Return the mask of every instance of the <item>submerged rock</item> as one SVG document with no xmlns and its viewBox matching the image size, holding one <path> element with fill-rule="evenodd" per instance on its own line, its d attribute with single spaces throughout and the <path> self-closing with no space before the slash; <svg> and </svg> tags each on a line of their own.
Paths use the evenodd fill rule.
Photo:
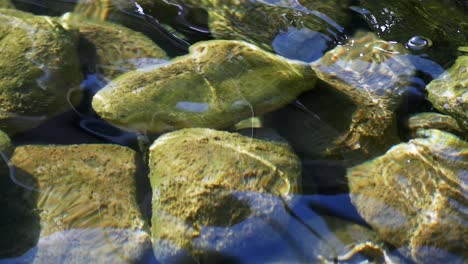
<svg viewBox="0 0 468 264">
<path fill-rule="evenodd" d="M 254 251 L 256 247 L 261 247 L 281 238 L 281 230 L 274 229 L 287 223 L 288 215 L 285 210 L 283 202 L 289 199 L 289 195 L 300 191 L 300 161 L 285 143 L 274 143 L 242 136 L 238 134 L 206 129 L 185 129 L 166 134 L 157 139 L 150 148 L 150 178 L 153 191 L 153 210 L 152 227 L 153 245 L 156 256 L 161 262 L 173 261 L 184 254 L 197 258 L 211 251 L 232 256 Z"/>
<path fill-rule="evenodd" d="M 344 45 L 338 47 L 326 53 L 324 57 L 312 64 L 317 76 L 322 81 L 318 84 L 323 88 L 311 92 L 298 99 L 299 111 L 287 114 L 284 120 L 288 125 L 279 122 L 277 127 L 292 144 L 302 152 L 312 156 L 325 157 L 337 157 L 348 161 L 352 165 L 380 154 L 399 141 L 396 126 L 396 111 L 415 72 L 414 68 L 405 56 L 406 52 L 401 45 L 390 43 L 382 40 L 372 33 L 359 32 Z"/>
<path fill-rule="evenodd" d="M 38 224 L 29 228 L 27 232 L 38 233 L 37 251 L 34 255 L 34 263 L 47 263 L 51 260 L 60 260 L 59 262 L 81 263 L 85 260 L 90 262 L 121 263 L 135 262 L 142 258 L 145 251 L 151 248 L 150 238 L 146 230 L 146 226 L 136 201 L 136 184 L 134 179 L 136 172 L 136 153 L 128 148 L 112 145 L 97 145 L 43 146 L 23 146 L 16 148 L 11 161 L 16 168 L 16 179 L 29 189 L 23 196 L 26 201 L 34 206 L 40 220 Z"/>
<path fill-rule="evenodd" d="M 458 120 L 461 126 L 466 130 L 468 130 L 468 56 L 459 56 L 453 66 L 437 79 L 432 81 L 427 87 L 428 95 L 430 101 L 438 110 L 451 116 Z"/>
<path fill-rule="evenodd" d="M 454 55 L 457 47 L 464 45 L 468 42 L 468 14 L 453 0 L 428 0 L 424 1 L 412 0 L 378 1 L 379 0 L 360 0 L 360 9 L 353 9 L 362 14 L 370 25 L 378 35 L 387 40 L 396 41 L 403 44 L 411 51 L 428 53 L 436 60 L 444 64 Z"/>
<path fill-rule="evenodd" d="M 198 43 L 192 46 L 190 54 L 175 59 L 168 64 L 154 68 L 139 69 L 122 75 L 109 84 L 94 96 L 92 104 L 94 110 L 104 119 L 113 124 L 134 130 L 156 133 L 190 127 L 224 128 L 230 126 L 243 119 L 275 110 L 289 103 L 301 93 L 314 87 L 315 77 L 311 69 L 305 64 L 288 60 L 276 55 L 268 53 L 253 45 L 244 42 L 217 40 Z"/>
<path fill-rule="evenodd" d="M 87 19 L 71 13 L 68 13 L 62 16 L 62 21 L 78 29 L 80 34 L 80 46 L 88 48 L 95 55 L 85 54 L 81 57 L 85 59 L 85 63 L 89 67 L 96 66 L 96 71 L 106 79 L 111 80 L 124 73 L 139 68 L 164 62 L 169 59 L 166 53 L 150 39 L 141 33 L 129 29 L 123 26 L 110 22 Z M 91 57 L 94 57 L 94 61 L 92 61 Z"/>
<path fill-rule="evenodd" d="M 144 9 L 151 8 L 155 5 L 153 0 L 111 0 L 113 1 L 105 0 L 79 0 L 75 6 L 74 13 L 77 13 L 84 17 L 91 19 L 104 21 L 108 20 L 108 16 L 121 11 L 122 14 L 129 13 L 133 11 L 138 9 L 139 7 Z"/>
<path fill-rule="evenodd" d="M 23 12 L 4 8 L 0 13 L 0 59 L 0 128 L 9 134 L 28 129 L 37 125 L 44 120 L 51 116 L 62 112 L 70 108 L 71 100 L 69 92 L 78 87 L 81 80 L 81 76 L 76 48 L 77 36 L 76 32 L 69 30 L 67 25 L 59 23 L 56 19 L 50 17 L 38 16 Z"/>
<path fill-rule="evenodd" d="M 351 199 L 364 219 L 377 231 L 380 236 L 418 263 L 464 263 L 468 258 L 466 249 L 468 245 L 467 228 L 468 180 L 467 176 L 468 160 L 468 143 L 451 134 L 437 130 L 422 130 L 417 132 L 418 138 L 395 146 L 384 155 L 376 159 L 350 169 L 347 176 L 349 181 Z"/>
<path fill-rule="evenodd" d="M 463 134 L 463 129 L 459 125 L 455 119 L 449 116 L 431 112 L 421 113 L 411 116 L 408 121 L 408 125 L 409 129 L 415 137 L 418 130 L 435 129 L 453 133 Z"/>
<path fill-rule="evenodd" d="M 190 7 L 206 9 L 208 16 L 208 24 L 211 34 L 218 39 L 243 40 L 254 44 L 266 50 L 284 53 L 275 49 L 274 43 L 286 34 L 288 45 L 299 51 L 303 54 L 294 54 L 295 59 L 303 58 L 305 61 L 323 54 L 317 54 L 309 47 L 318 43 L 322 43 L 325 49 L 327 45 L 321 42 L 331 42 L 339 40 L 344 28 L 349 22 L 349 13 L 347 9 L 351 1 L 343 0 L 311 1 L 312 0 L 292 1 L 236 0 L 207 0 L 203 1 L 193 0 L 180 1 Z M 287 55 L 295 51 L 288 50 Z"/>
</svg>

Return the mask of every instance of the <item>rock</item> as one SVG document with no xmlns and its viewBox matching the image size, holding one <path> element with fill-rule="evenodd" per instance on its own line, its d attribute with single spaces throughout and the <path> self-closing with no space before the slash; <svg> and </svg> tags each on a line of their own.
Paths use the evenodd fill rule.
<svg viewBox="0 0 468 264">
<path fill-rule="evenodd" d="M 373 0 L 364 0 L 360 2 L 360 9 L 353 9 L 362 14 L 374 31 L 385 40 L 398 42 L 406 45 L 408 49 L 418 53 L 422 52 L 427 53 L 435 60 L 444 65 L 452 58 L 455 53 L 458 46 L 465 45 L 468 41 L 468 36 L 466 33 L 468 30 L 468 17 L 466 12 L 453 0 L 429 0 L 425 1 L 411 0 L 400 0 L 388 2 Z M 416 36 L 417 41 L 414 41 Z"/>
<path fill-rule="evenodd" d="M 349 164 L 355 164 L 384 153 L 390 147 L 399 141 L 396 125 L 396 110 L 401 102 L 415 72 L 414 68 L 405 56 L 406 52 L 401 45 L 390 43 L 382 40 L 372 33 L 358 32 L 346 45 L 338 46 L 325 54 L 322 58 L 311 65 L 320 81 L 316 90 L 310 92 L 298 98 L 298 111 L 286 114 L 282 121 L 278 122 L 276 127 L 287 140 L 291 140 L 292 145 L 300 151 L 308 155 L 327 159 L 331 157 L 345 160 Z"/>
<path fill-rule="evenodd" d="M 284 201 L 288 201 L 291 194 L 300 192 L 300 161 L 285 143 L 274 143 L 242 136 L 238 134 L 206 129 L 185 129 L 166 134 L 157 139 L 150 148 L 150 179 L 153 190 L 153 207 L 152 232 L 155 254 L 159 261 L 166 263 L 185 255 L 197 258 L 211 251 L 232 256 L 238 256 L 250 252 L 254 255 L 255 248 L 264 247 L 276 240 L 281 240 L 281 232 L 275 229 L 287 224 L 288 215 L 284 207 Z"/>
<path fill-rule="evenodd" d="M 130 149 L 117 145 L 92 145 L 46 146 L 23 146 L 16 148 L 11 161 L 16 168 L 16 178 L 31 190 L 22 196 L 28 203 L 33 204 L 40 220 L 36 226 L 30 226 L 27 232 L 38 233 L 37 251 L 34 255 L 34 263 L 48 263 L 55 259 L 61 262 L 80 263 L 84 261 L 95 263 L 120 263 L 137 262 L 151 246 L 150 237 L 147 232 L 147 228 L 136 201 L 136 153 Z"/>
<path fill-rule="evenodd" d="M 466 130 L 468 130 L 468 56 L 460 56 L 456 61 L 452 67 L 447 70 L 444 74 L 437 79 L 432 81 L 427 87 L 428 95 L 429 99 L 438 110 L 453 117 L 458 120 L 459 124 Z"/>
<path fill-rule="evenodd" d="M 185 0 L 180 1 L 189 7 L 206 9 L 208 16 L 208 24 L 211 34 L 218 39 L 241 40 L 252 43 L 266 50 L 287 54 L 289 59 L 300 59 L 310 61 L 323 54 L 316 54 L 314 49 L 309 48 L 319 42 L 329 42 L 338 41 L 343 33 L 343 29 L 350 21 L 348 7 L 351 1 L 345 0 L 338 0 L 316 1 L 309 0 L 295 1 L 273 1 L 255 0 L 251 1 L 241 0 L 207 0 L 203 1 L 195 0 Z M 301 54 L 295 54 L 293 50 L 278 50 L 274 47 L 286 34 L 289 47 L 293 45 L 295 50 L 301 50 Z"/>
<path fill-rule="evenodd" d="M 0 13 L 0 36 L 2 40 L 0 46 L 0 105 L 0 129 L 9 134 L 26 130 L 37 125 L 49 117 L 68 110 L 75 99 L 69 95 L 73 89 L 77 89 L 81 80 L 81 76 L 76 48 L 77 36 L 76 32 L 69 30 L 67 25 L 59 23 L 56 19 L 50 17 L 38 16 L 23 12 L 4 8 Z"/>
<path fill-rule="evenodd" d="M 414 137 L 415 137 L 418 130 L 436 129 L 452 133 L 463 134 L 463 129 L 459 125 L 455 119 L 449 116 L 431 112 L 427 112 L 425 113 L 421 113 L 411 116 L 408 122 L 408 126 Z"/>
<path fill-rule="evenodd" d="M 112 15 L 116 13 L 130 13 L 138 9 L 138 6 L 144 9 L 148 9 L 152 8 L 156 4 L 151 0 L 140 0 L 136 1 L 132 0 L 111 0 L 113 1 L 105 0 L 79 0 L 75 6 L 74 13 L 80 14 L 82 16 L 90 19 L 103 21 L 108 20 L 109 15 Z"/>
<path fill-rule="evenodd" d="M 15 7 L 11 1 L 9 0 L 0 0 L 0 8 L 12 8 L 14 9 Z"/>
<path fill-rule="evenodd" d="M 156 133 L 191 127 L 225 128 L 254 115 L 261 115 L 279 108 L 294 100 L 300 93 L 314 87 L 315 77 L 311 69 L 305 64 L 288 60 L 276 55 L 268 53 L 253 45 L 238 41 L 215 40 L 198 43 L 192 46 L 190 54 L 173 60 L 169 64 L 157 67 L 135 70 L 122 75 L 106 86 L 94 96 L 92 104 L 94 110 L 104 119 L 112 124 L 133 130 Z"/>
<path fill-rule="evenodd" d="M 85 58 L 88 67 L 95 67 L 97 72 L 106 79 L 111 80 L 124 73 L 139 68 L 165 62 L 169 59 L 166 53 L 150 39 L 143 34 L 111 22 L 87 19 L 71 13 L 68 13 L 62 16 L 62 21 L 78 29 L 80 33 L 80 46 L 89 48 L 95 55 L 84 54 L 81 58 Z M 94 60 L 89 58 L 94 56 Z"/>
<path fill-rule="evenodd" d="M 464 263 L 468 258 L 466 248 L 468 244 L 467 227 L 467 207 L 468 201 L 467 194 L 468 143 L 451 134 L 437 130 L 421 130 L 417 132 L 417 138 L 395 146 L 384 155 L 373 160 L 349 169 L 347 177 L 349 182 L 351 199 L 359 212 L 362 216 L 382 238 L 397 248 L 405 255 L 412 258 L 416 263 Z"/>
<path fill-rule="evenodd" d="M 11 154 L 14 148 L 12 144 L 10 139 L 7 134 L 0 130 L 0 151 L 5 157 L 9 157 Z M 0 162 L 3 165 L 0 165 L 0 167 L 6 164 L 3 163 L 5 162 Z"/>
</svg>

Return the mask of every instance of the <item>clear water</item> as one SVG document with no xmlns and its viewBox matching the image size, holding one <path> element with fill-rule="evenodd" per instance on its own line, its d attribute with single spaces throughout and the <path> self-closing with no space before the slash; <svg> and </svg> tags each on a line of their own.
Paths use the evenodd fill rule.
<svg viewBox="0 0 468 264">
<path fill-rule="evenodd" d="M 327 92 L 319 88 L 302 95 L 289 105 L 265 116 L 264 128 L 249 128 L 239 131 L 244 135 L 257 136 L 267 129 L 273 129 L 290 143 L 302 162 L 302 194 L 294 195 L 292 202 L 284 206 L 289 218 L 286 225 L 268 226 L 256 236 L 239 243 L 244 245 L 240 251 L 233 247 L 230 252 L 209 252 L 195 260 L 189 257 L 180 261 L 184 263 L 354 263 L 384 262 L 380 254 L 386 253 L 394 262 L 413 263 L 405 256 L 390 244 L 384 244 L 359 214 L 349 199 L 346 171 L 352 164 L 346 162 L 354 158 L 345 153 L 337 159 L 319 157 L 309 154 L 307 146 L 312 145 L 320 147 L 323 134 L 332 134 L 346 125 L 334 122 L 330 130 L 317 131 L 313 126 L 319 121 L 327 124 L 333 117 L 328 111 L 346 111 L 331 104 L 326 110 L 313 105 L 309 100 L 315 96 L 327 97 Z M 318 11 L 308 9 L 295 0 L 262 1 L 265 5 L 282 6 L 315 18 L 318 23 L 325 25 L 326 30 L 319 32 L 297 27 L 291 22 L 291 27 L 275 36 L 271 44 L 274 52 L 287 58 L 307 62 L 313 62 L 338 45 L 343 45 L 359 30 L 377 32 L 383 39 L 403 43 L 409 52 L 408 57 L 417 72 L 408 86 L 403 102 L 395 109 L 399 139 L 404 142 L 412 137 L 407 124 L 408 118 L 415 113 L 438 112 L 427 99 L 425 88 L 427 84 L 445 71 L 462 52 L 444 45 L 452 38 L 467 45 L 467 32 L 462 31 L 464 27 L 448 32 L 445 40 L 434 41 L 411 28 L 398 40 L 392 39 L 392 33 L 398 30 L 398 14 L 391 15 L 384 25 L 371 13 L 360 7 L 360 1 L 350 1 L 347 10 L 350 19 L 347 25 L 341 25 Z M 90 104 L 92 96 L 108 83 L 92 68 L 83 66 L 84 79 L 81 86 L 84 92 L 84 101 L 79 107 L 53 118 L 31 130 L 15 135 L 12 139 L 15 146 L 31 144 L 62 144 L 113 143 L 129 147 L 140 152 L 139 135 L 116 128 L 102 120 L 92 109 Z M 134 8 L 123 10 L 111 10 L 105 18 L 145 34 L 161 47 L 172 57 L 186 54 L 191 44 L 213 38 L 207 24 L 207 13 L 201 8 L 189 8 L 175 1 L 159 1 L 153 10 L 143 10 L 137 1 L 128 0 L 134 2 Z M 17 0 L 13 3 L 19 9 L 42 15 L 59 16 L 74 9 L 75 0 Z M 30 262 L 34 255 L 34 248 L 20 256 L 11 254 L 15 241 L 2 241 L 1 263 L 19 263 Z M 148 179 L 143 176 L 138 181 L 140 185 L 138 199 L 141 210 L 147 219 L 151 219 L 151 190 Z M 354 246 L 373 241 L 379 249 L 372 251 L 363 251 L 347 256 Z M 278 239 L 271 243 L 258 245 L 255 241 L 262 241 L 264 232 Z M 427 15 L 444 29 L 444 19 L 434 12 Z M 444 1 L 448 8 L 457 4 L 466 11 L 467 1 Z M 154 256 L 149 256 L 140 263 L 160 263 Z M 15 214 L 15 207 L 6 209 L 7 218 Z M 147 135 L 150 143 L 159 135 Z M 8 226 L 9 220 L 1 225 Z"/>
</svg>

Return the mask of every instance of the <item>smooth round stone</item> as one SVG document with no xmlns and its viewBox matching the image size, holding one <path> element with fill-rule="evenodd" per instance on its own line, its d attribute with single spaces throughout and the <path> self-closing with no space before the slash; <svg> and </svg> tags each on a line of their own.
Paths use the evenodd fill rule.
<svg viewBox="0 0 468 264">
<path fill-rule="evenodd" d="M 35 16 L 29 13 L 3 8 L 0 12 L 0 36 L 2 40 L 0 44 L 0 106 L 0 129 L 9 134 L 26 130 L 35 126 L 52 116 L 70 109 L 70 105 L 77 102 L 71 91 L 79 88 L 81 76 L 76 48 L 77 42 L 77 32 L 68 29 L 67 24 L 62 24 L 54 18 L 43 16 Z"/>
<path fill-rule="evenodd" d="M 275 227 L 286 225 L 289 217 L 283 205 L 289 200 L 290 195 L 300 191 L 300 161 L 285 143 L 275 143 L 247 137 L 238 134 L 206 129 L 185 129 L 163 135 L 154 142 L 150 149 L 150 179 L 153 190 L 153 207 L 152 230 L 154 252 L 159 260 L 165 263 L 174 261 L 188 255 L 197 258 L 202 257 L 210 252 L 215 252 L 232 256 L 244 256 L 281 239 L 281 233 L 275 232 Z"/>
<path fill-rule="evenodd" d="M 94 96 L 92 106 L 99 116 L 112 124 L 131 130 L 153 133 L 158 133 L 190 127 L 225 128 L 247 118 L 260 115 L 280 108 L 294 100 L 299 94 L 314 87 L 315 79 L 313 72 L 307 64 L 289 60 L 262 50 L 254 45 L 239 41 L 214 40 L 196 43 L 190 49 L 190 54 L 174 59 L 168 64 L 131 71 L 115 79 Z"/>
<path fill-rule="evenodd" d="M 18 230 L 18 234 L 26 233 L 36 235 L 37 249 L 33 263 L 49 263 L 50 260 L 59 259 L 64 262 L 79 263 L 86 261 L 98 263 L 119 263 L 138 262 L 151 247 L 150 237 L 147 231 L 147 226 L 137 204 L 135 176 L 137 172 L 136 163 L 137 154 L 131 149 L 115 145 L 90 144 L 86 145 L 52 146 L 27 145 L 16 148 L 11 161 L 16 168 L 15 178 L 29 189 L 23 191 L 21 198 L 28 205 L 32 206 L 36 222 L 26 227 L 28 230 Z"/>
<path fill-rule="evenodd" d="M 61 20 L 80 31 L 80 46 L 87 47 L 93 51 L 94 56 L 88 54 L 82 54 L 89 67 L 94 67 L 97 72 L 107 80 L 111 80 L 126 72 L 147 66 L 166 62 L 169 58 L 165 52 L 150 39 L 141 33 L 129 29 L 123 26 L 110 22 L 88 19 L 72 13 L 68 13 L 63 15 Z M 95 57 L 93 60 L 88 57 Z"/>
<path fill-rule="evenodd" d="M 468 244 L 467 230 L 468 178 L 467 170 L 468 166 L 468 143 L 451 134 L 437 130 L 421 130 L 417 132 L 417 138 L 395 146 L 382 156 L 358 166 L 349 169 L 347 176 L 349 183 L 351 200 L 361 215 L 384 240 L 390 243 L 406 256 L 411 258 L 417 263 L 465 263 L 468 258 L 466 248 Z"/>
</svg>

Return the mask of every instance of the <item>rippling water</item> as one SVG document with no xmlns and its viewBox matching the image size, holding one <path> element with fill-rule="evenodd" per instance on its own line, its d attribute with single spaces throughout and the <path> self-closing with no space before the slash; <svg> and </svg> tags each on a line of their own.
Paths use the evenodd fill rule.
<svg viewBox="0 0 468 264">
<path fill-rule="evenodd" d="M 391 147 L 414 138 L 414 132 L 408 121 L 410 117 L 422 112 L 443 113 L 428 100 L 427 84 L 445 74 L 459 56 L 467 56 L 468 36 L 467 1 L 443 0 L 420 1 L 270 0 L 235 1 L 123 0 L 82 1 L 64 0 L 14 0 L 15 8 L 39 15 L 60 16 L 69 11 L 100 21 L 110 21 L 142 33 L 164 50 L 170 58 L 187 54 L 191 45 L 201 41 L 216 39 L 233 39 L 247 41 L 267 51 L 289 59 L 306 63 L 322 74 L 314 90 L 306 91 L 290 103 L 255 119 L 256 113 L 252 106 L 252 120 L 227 128 L 249 137 L 274 139 L 288 142 L 299 158 L 301 165 L 301 193 L 294 193 L 287 199 L 265 197 L 260 193 L 247 194 L 240 191 L 236 195 L 250 202 L 250 207 L 267 216 L 269 211 L 259 205 L 268 200 L 272 208 L 279 208 L 271 219 L 260 217 L 230 226 L 214 224 L 203 229 L 213 244 L 235 233 L 238 239 L 225 249 L 208 251 L 196 257 L 181 254 L 180 263 L 413 263 L 412 255 L 381 236 L 374 223 L 360 214 L 351 201 L 347 175 L 350 168 L 385 154 Z M 151 201 L 155 199 L 148 178 L 148 146 L 162 134 L 130 131 L 120 126 L 114 126 L 100 118 L 91 107 L 92 98 L 112 80 L 99 69 L 109 69 L 121 73 L 129 71 L 128 65 L 148 71 L 170 64 L 169 59 L 151 58 L 126 61 L 121 68 L 111 65 L 96 65 L 95 50 L 81 39 L 78 47 L 83 78 L 79 88 L 83 93 L 81 103 L 73 107 L 73 92 L 67 94 L 72 109 L 51 118 L 36 127 L 13 135 L 11 140 L 15 146 L 32 145 L 58 145 L 110 143 L 126 146 L 138 152 L 139 171 L 136 194 L 138 208 L 149 226 L 152 214 Z M 71 259 L 79 263 L 90 261 L 79 251 L 92 252 L 89 240 L 98 245 L 111 244 L 96 254 L 118 255 L 127 241 L 119 241 L 121 233 L 129 232 L 130 239 L 142 239 L 140 233 L 122 229 L 102 230 L 98 228 L 72 229 L 50 234 L 35 245 L 30 241 L 39 241 L 38 226 L 40 212 L 31 205 L 25 210 L 16 199 L 25 187 L 30 187 L 27 197 L 41 196 L 33 189 L 44 183 L 31 181 L 21 182 L 20 173 L 10 166 L 10 177 L 20 176 L 13 184 L 6 174 L 2 182 L 6 197 L 2 203 L 4 214 L 0 229 L 0 263 L 65 263 Z M 427 160 L 437 156 L 428 167 L 409 167 L 409 175 L 447 173 L 458 177 L 439 184 L 432 193 L 444 194 L 443 184 L 451 185 L 457 191 L 456 198 L 449 197 L 448 205 L 454 200 L 461 216 L 453 214 L 465 235 L 455 242 L 466 248 L 467 168 L 466 143 L 460 147 L 454 142 L 448 154 L 420 153 L 412 158 Z M 197 114 L 205 112 L 211 107 L 208 103 L 179 101 L 173 109 Z M 166 262 L 149 252 L 139 263 Z M 418 193 L 418 188 L 402 174 L 400 178 L 408 181 L 408 192 Z M 454 132 L 462 140 L 468 136 L 461 124 Z M 460 263 L 467 260 L 466 252 L 449 259 Z M 249 228 L 259 229 L 246 239 L 241 235 Z M 226 22 L 211 23 L 217 16 L 232 19 Z M 354 39 L 360 32 L 373 32 L 372 36 Z M 31 232 L 15 232 L 15 226 L 30 228 Z M 211 214 L 228 214 L 216 207 Z M 412 182 L 425 190 L 433 187 Z M 442 127 L 446 124 L 443 117 L 438 117 Z M 468 89 L 462 79 L 460 89 Z M 393 172 L 391 166 L 380 173 Z M 441 136 L 444 143 L 454 141 Z M 419 11 L 412 15 L 406 8 Z M 443 236 L 443 230 L 433 236 Z M 441 170 L 429 171 L 432 166 Z M 466 92 L 459 101 L 466 100 Z M 62 197 L 49 198 L 56 199 L 59 204 Z M 29 122 L 25 115 L 22 122 Z"/>
</svg>

